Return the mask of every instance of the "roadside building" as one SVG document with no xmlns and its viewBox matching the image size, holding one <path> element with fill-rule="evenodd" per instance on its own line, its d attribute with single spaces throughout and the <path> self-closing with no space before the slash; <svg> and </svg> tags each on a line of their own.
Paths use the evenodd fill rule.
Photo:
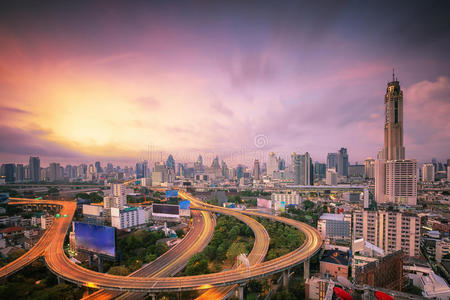
<svg viewBox="0 0 450 300">
<path fill-rule="evenodd" d="M 336 278 L 339 276 L 343 276 L 344 278 L 348 278 L 349 254 L 350 253 L 335 249 L 333 250 L 325 250 L 322 255 L 320 262 L 320 272 L 321 276 L 328 277 L 332 277 Z"/>
</svg>

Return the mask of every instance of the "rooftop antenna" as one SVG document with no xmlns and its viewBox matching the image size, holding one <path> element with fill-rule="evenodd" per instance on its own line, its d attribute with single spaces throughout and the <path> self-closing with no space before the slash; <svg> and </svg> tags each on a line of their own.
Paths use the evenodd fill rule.
<svg viewBox="0 0 450 300">
<path fill-rule="evenodd" d="M 395 74 L 394 69 L 393 67 L 393 72 L 392 77 L 393 75 L 392 80 L 393 81 L 395 81 Z"/>
</svg>

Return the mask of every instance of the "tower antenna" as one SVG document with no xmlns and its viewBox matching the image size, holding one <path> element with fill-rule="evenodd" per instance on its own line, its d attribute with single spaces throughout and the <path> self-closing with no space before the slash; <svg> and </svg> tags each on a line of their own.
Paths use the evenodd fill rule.
<svg viewBox="0 0 450 300">
<path fill-rule="evenodd" d="M 394 69 L 393 67 L 392 81 L 395 81 L 395 74 Z"/>
</svg>

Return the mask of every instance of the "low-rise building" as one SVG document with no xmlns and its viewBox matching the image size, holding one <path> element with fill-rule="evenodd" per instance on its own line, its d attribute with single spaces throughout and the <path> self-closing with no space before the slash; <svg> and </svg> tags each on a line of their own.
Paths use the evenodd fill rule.
<svg viewBox="0 0 450 300">
<path fill-rule="evenodd" d="M 434 273 L 432 269 L 428 267 L 417 266 L 413 265 L 414 266 L 405 266 L 404 268 L 407 273 L 408 277 L 412 280 L 414 285 L 422 289 L 422 295 L 427 298 L 430 298 L 442 300 L 448 300 L 450 297 L 450 287 L 443 278 Z"/>
<path fill-rule="evenodd" d="M 435 257 L 436 261 L 441 262 L 443 257 L 448 254 L 450 253 L 450 238 L 444 238 L 436 242 L 436 248 Z"/>
<path fill-rule="evenodd" d="M 325 277 L 332 277 L 336 278 L 339 276 L 343 276 L 344 278 L 348 278 L 349 254 L 349 253 L 341 251 L 337 249 L 332 250 L 325 250 L 322 255 L 320 262 L 320 274 Z"/>
<path fill-rule="evenodd" d="M 118 208 L 111 208 L 111 226 L 119 229 L 123 229 L 140 226 L 146 224 L 146 214 L 143 208 L 139 207 L 127 207 L 121 210 Z"/>
<path fill-rule="evenodd" d="M 370 286 L 384 288 L 401 291 L 402 287 L 403 271 L 403 253 L 401 250 L 385 256 L 356 268 L 354 280 L 354 284 L 363 285 L 365 284 Z"/>
<path fill-rule="evenodd" d="M 54 217 L 53 215 L 42 215 L 41 218 L 41 228 L 45 230 L 46 229 L 47 229 L 52 225 Z"/>
<path fill-rule="evenodd" d="M 272 193 L 271 198 L 272 202 L 277 203 L 284 202 L 285 206 L 292 205 L 297 205 L 301 204 L 302 200 L 302 197 L 295 191 L 291 191 L 293 192 L 279 193 Z"/>
<path fill-rule="evenodd" d="M 322 236 L 323 241 L 328 238 L 335 239 L 351 239 L 351 215 L 343 214 L 335 214 L 325 213 L 319 218 L 317 227 Z"/>
</svg>

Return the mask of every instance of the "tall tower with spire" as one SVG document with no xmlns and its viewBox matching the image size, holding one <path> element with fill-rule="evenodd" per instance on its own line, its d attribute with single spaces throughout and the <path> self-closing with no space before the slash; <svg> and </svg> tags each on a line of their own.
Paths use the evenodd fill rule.
<svg viewBox="0 0 450 300">
<path fill-rule="evenodd" d="M 413 205 L 417 205 L 417 165 L 416 160 L 405 159 L 405 149 L 403 145 L 403 93 L 393 71 L 392 81 L 388 83 L 384 100 L 385 106 L 384 145 L 375 162 L 375 196 L 376 202 L 381 203 L 389 202 L 389 203 Z"/>
<path fill-rule="evenodd" d="M 399 81 L 395 77 L 394 71 L 393 69 L 392 81 L 388 83 L 384 100 L 385 106 L 384 144 L 384 159 L 388 160 L 401 160 L 405 159 L 405 149 L 403 145 L 403 92 L 400 87 Z"/>
</svg>

